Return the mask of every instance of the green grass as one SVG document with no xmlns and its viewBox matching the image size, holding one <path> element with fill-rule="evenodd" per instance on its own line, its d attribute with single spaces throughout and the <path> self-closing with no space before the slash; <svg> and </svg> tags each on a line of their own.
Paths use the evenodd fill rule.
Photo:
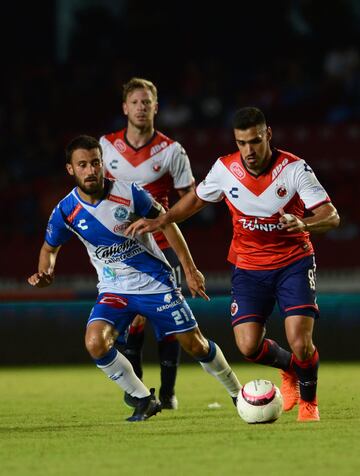
<svg viewBox="0 0 360 476">
<path fill-rule="evenodd" d="M 74 367 L 8 368 L 0 369 L 0 475 L 13 476 L 130 475 L 208 476 L 249 475 L 312 475 L 343 476 L 360 474 L 360 363 L 322 363 L 320 370 L 319 394 L 321 421 L 314 423 L 296 423 L 296 410 L 283 415 L 272 425 L 248 425 L 239 418 L 228 395 L 215 380 L 197 365 L 182 365 L 179 370 L 177 393 L 180 404 L 178 411 L 164 411 L 146 422 L 130 423 L 123 420 L 132 412 L 122 404 L 122 392 L 96 368 L 84 366 Z M 279 377 L 276 370 L 244 363 L 232 366 L 243 383 L 254 378 L 268 378 L 279 384 Z M 157 366 L 147 366 L 145 370 L 145 383 L 149 386 L 159 386 L 159 371 Z M 208 409 L 208 403 L 218 402 L 222 408 Z"/>
</svg>

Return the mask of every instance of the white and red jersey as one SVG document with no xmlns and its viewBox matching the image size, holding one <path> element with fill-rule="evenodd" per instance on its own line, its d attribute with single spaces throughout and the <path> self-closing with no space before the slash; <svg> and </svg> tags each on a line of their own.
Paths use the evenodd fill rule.
<svg viewBox="0 0 360 476">
<path fill-rule="evenodd" d="M 308 232 L 292 233 L 283 230 L 280 220 L 279 208 L 283 208 L 287 212 L 303 218 L 306 209 L 310 210 L 330 201 L 326 191 L 319 182 L 311 169 L 304 160 L 286 151 L 274 149 L 272 161 L 267 169 L 260 176 L 255 176 L 248 172 L 243 163 L 239 152 L 218 159 L 204 180 L 198 185 L 196 192 L 199 198 L 205 201 L 216 202 L 225 199 L 232 216 L 233 228 L 233 236 L 228 256 L 228 260 L 236 266 L 240 268 L 252 270 L 261 269 L 276 269 L 313 253 L 313 247 L 310 241 Z"/>
<path fill-rule="evenodd" d="M 182 189 L 193 185 L 195 181 L 192 172 L 189 159 L 184 149 L 179 143 L 156 131 L 150 141 L 142 147 L 136 149 L 130 145 L 126 138 L 126 128 L 117 132 L 102 136 L 99 140 L 103 150 L 105 177 L 112 179 L 118 179 L 135 182 L 150 192 L 156 200 L 168 210 L 169 193 L 174 189 Z M 163 234 L 156 232 L 155 237 L 158 244 L 162 249 L 169 246 Z"/>
</svg>

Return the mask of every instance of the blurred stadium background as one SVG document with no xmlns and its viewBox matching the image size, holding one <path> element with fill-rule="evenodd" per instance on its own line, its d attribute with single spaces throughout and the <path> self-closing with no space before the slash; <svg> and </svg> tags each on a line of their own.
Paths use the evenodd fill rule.
<svg viewBox="0 0 360 476">
<path fill-rule="evenodd" d="M 0 362 L 4 364 L 77 362 L 88 361 L 83 345 L 83 329 L 97 291 L 94 272 L 81 245 L 74 237 L 59 254 L 56 283 L 46 290 L 34 290 L 27 285 L 26 278 L 35 271 L 48 217 L 53 207 L 73 186 L 64 169 L 64 146 L 75 134 L 86 133 L 99 137 L 124 125 L 121 109 L 121 85 L 134 75 L 149 78 L 158 86 L 160 107 L 156 127 L 181 142 L 188 152 L 197 182 L 201 180 L 217 157 L 235 151 L 230 120 L 237 107 L 255 105 L 263 109 L 274 132 L 273 143 L 306 159 L 328 191 L 341 216 L 341 227 L 325 236 L 313 237 L 317 255 L 319 301 L 323 316 L 316 330 L 316 339 L 323 357 L 334 360 L 359 358 L 356 336 L 359 330 L 360 278 L 360 213 L 357 190 L 360 168 L 360 3 L 356 0 L 311 1 L 307 0 L 280 0 L 276 2 L 221 2 L 221 7 L 200 2 L 154 2 L 123 0 L 51 0 L 37 3 L 12 2 L 4 5 L 1 35 L 3 70 L 0 80 L 2 93 L 0 108 L 0 146 L 2 161 L 0 180 L 1 217 L 0 336 Z M 212 301 L 208 305 L 195 300 L 191 304 L 205 332 L 225 347 L 231 360 L 240 360 L 233 342 L 228 315 L 230 272 L 226 257 L 231 235 L 231 223 L 225 206 L 220 204 L 208 208 L 181 226 L 197 264 L 206 276 Z M 282 340 L 282 326 L 275 314 L 268 331 Z M 150 360 L 154 357 L 150 341 L 144 356 Z"/>
</svg>

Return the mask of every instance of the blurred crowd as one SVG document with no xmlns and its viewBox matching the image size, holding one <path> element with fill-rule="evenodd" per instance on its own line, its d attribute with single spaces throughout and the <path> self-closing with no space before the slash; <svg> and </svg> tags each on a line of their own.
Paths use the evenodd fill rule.
<svg viewBox="0 0 360 476">
<path fill-rule="evenodd" d="M 324 2 L 297 1 L 278 2 L 276 13 L 282 11 L 283 29 L 279 29 L 266 14 L 252 22 L 245 22 L 246 15 L 255 13 L 247 5 L 241 19 L 227 17 L 225 31 L 216 30 L 216 21 L 208 23 L 208 33 L 198 38 L 197 24 L 205 18 L 197 11 L 189 18 L 183 10 L 175 11 L 172 24 L 165 23 L 158 10 L 148 10 L 137 23 L 131 2 L 127 2 L 127 22 L 116 22 L 109 9 L 98 7 L 77 12 L 76 26 L 69 37 L 66 58 L 60 62 L 55 53 L 44 58 L 21 58 L 20 62 L 12 61 L 1 81 L 2 90 L 6 92 L 0 106 L 0 151 L 3 158 L 0 179 L 0 197 L 2 205 L 2 230 L 0 241 L 12 259 L 22 261 L 14 247 L 30 247 L 42 233 L 51 209 L 72 185 L 64 170 L 64 146 L 75 135 L 85 133 L 96 136 L 119 129 L 125 124 L 121 107 L 122 84 L 133 76 L 143 76 L 155 82 L 159 91 L 159 110 L 156 125 L 163 132 L 180 141 L 189 154 L 197 181 L 202 179 L 209 166 L 219 156 L 236 150 L 231 135 L 231 121 L 236 108 L 247 105 L 256 105 L 264 110 L 280 146 L 302 156 L 319 171 L 318 175 L 339 208 L 343 219 L 343 226 L 323 241 L 348 241 L 352 243 L 359 239 L 360 215 L 355 208 L 355 179 L 359 172 L 357 153 L 360 139 L 360 54 L 359 9 L 356 2 L 333 2 L 328 5 L 328 18 L 324 25 L 320 5 L 313 5 L 312 16 L 308 12 L 311 5 Z M 224 213 L 222 207 L 210 209 L 191 221 L 191 234 L 207 225 L 210 233 L 215 233 Z M 149 44 L 142 43 L 133 36 L 150 21 Z M 266 34 L 256 41 L 257 30 L 266 28 Z M 335 35 L 335 29 L 348 28 L 342 35 Z M 348 8 L 338 16 L 338 8 Z M 163 49 L 166 41 L 171 52 Z M 145 10 L 147 2 L 138 2 Z"/>
</svg>

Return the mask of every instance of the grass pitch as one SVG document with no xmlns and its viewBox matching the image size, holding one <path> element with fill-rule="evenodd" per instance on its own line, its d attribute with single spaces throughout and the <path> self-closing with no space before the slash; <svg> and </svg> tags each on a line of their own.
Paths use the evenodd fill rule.
<svg viewBox="0 0 360 476">
<path fill-rule="evenodd" d="M 178 370 L 177 395 L 180 403 L 178 411 L 165 411 L 145 422 L 130 423 L 123 420 L 132 412 L 122 404 L 122 392 L 94 366 L 23 368 L 0 368 L 0 476 L 15 476 L 129 475 L 164 476 L 217 476 L 238 474 L 275 476 L 322 475 L 351 476 L 360 474 L 360 363 L 322 363 L 320 368 L 319 395 L 321 422 L 297 423 L 297 410 L 283 414 L 276 423 L 265 425 L 248 425 L 239 418 L 228 395 L 215 380 L 197 365 L 182 365 Z M 242 383 L 257 378 L 269 378 L 279 385 L 280 379 L 276 370 L 249 364 L 232 365 Z M 149 386 L 159 387 L 159 369 L 156 365 L 145 367 L 145 383 Z M 217 401 L 219 408 L 212 409 L 207 406 Z"/>
</svg>

